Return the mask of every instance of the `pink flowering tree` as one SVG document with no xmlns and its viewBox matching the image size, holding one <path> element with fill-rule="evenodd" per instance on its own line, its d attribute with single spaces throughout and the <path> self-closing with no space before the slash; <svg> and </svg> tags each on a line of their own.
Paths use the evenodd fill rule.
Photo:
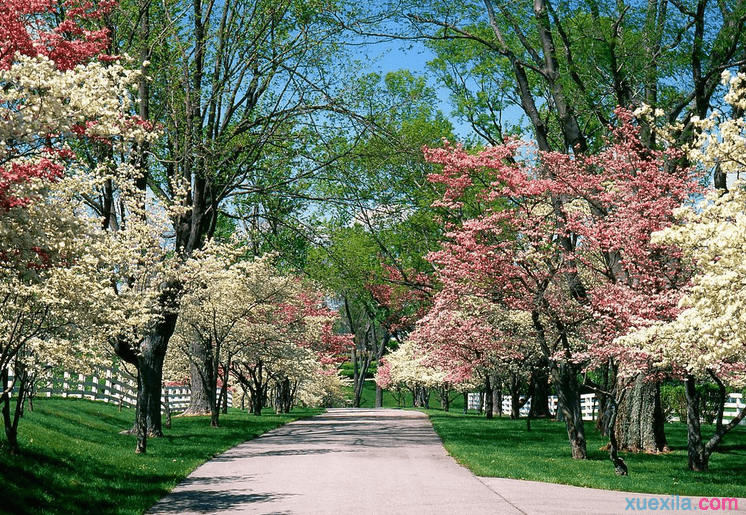
<svg viewBox="0 0 746 515">
<path fill-rule="evenodd" d="M 641 144 L 638 130 L 628 113 L 618 112 L 619 126 L 607 148 L 596 155 L 571 155 L 550 152 L 534 153 L 531 148 L 516 140 L 472 154 L 457 146 L 425 150 L 428 161 L 443 165 L 442 171 L 429 179 L 446 187 L 440 205 L 455 211 L 462 209 L 464 198 L 479 198 L 485 207 L 483 213 L 450 228 L 441 250 L 430 255 L 443 287 L 435 308 L 463 313 L 458 304 L 465 298 L 478 298 L 481 302 L 530 314 L 532 334 L 545 357 L 567 429 L 573 457 L 586 458 L 584 428 L 580 410 L 578 374 L 584 369 L 607 360 L 612 355 L 621 359 L 620 351 L 610 346 L 613 336 L 622 334 L 644 314 L 652 319 L 672 317 L 675 312 L 676 291 L 687 275 L 679 268 L 674 249 L 650 244 L 650 233 L 671 223 L 671 211 L 698 188 L 689 173 L 674 166 L 676 155 L 673 151 L 650 151 Z M 432 332 L 437 332 L 441 317 L 432 315 Z"/>
</svg>

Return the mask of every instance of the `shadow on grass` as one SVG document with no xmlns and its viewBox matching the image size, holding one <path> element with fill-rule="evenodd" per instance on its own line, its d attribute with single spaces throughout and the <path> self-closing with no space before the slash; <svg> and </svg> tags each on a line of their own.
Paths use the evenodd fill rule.
<svg viewBox="0 0 746 515">
<path fill-rule="evenodd" d="M 35 412 L 28 412 L 21 422 L 19 442 L 22 450 L 21 456 L 12 456 L 0 448 L 0 514 L 27 515 L 140 515 L 160 499 L 201 463 L 237 444 L 301 416 L 317 414 L 313 412 L 279 417 L 272 415 L 260 418 L 237 412 L 224 417 L 221 428 L 209 428 L 209 418 L 201 417 L 175 419 L 165 438 L 149 438 L 147 455 L 134 455 L 135 436 L 118 434 L 120 430 L 132 425 L 133 410 L 118 411 L 116 406 L 76 399 L 37 399 Z M 226 505 L 243 500 L 226 498 L 219 501 Z"/>
</svg>

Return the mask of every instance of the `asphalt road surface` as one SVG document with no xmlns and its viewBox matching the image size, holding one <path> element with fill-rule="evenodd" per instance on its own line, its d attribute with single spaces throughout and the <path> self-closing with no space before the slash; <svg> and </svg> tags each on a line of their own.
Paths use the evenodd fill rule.
<svg viewBox="0 0 746 515">
<path fill-rule="evenodd" d="M 420 412 L 385 409 L 333 409 L 320 416 L 291 423 L 231 449 L 197 469 L 149 511 L 149 515 L 177 514 L 352 515 L 494 515 L 619 514 L 646 511 L 681 512 L 683 498 L 614 492 L 516 480 L 476 477 L 448 455 L 426 416 Z M 710 499 L 691 498 L 692 511 L 709 507 Z M 746 499 L 738 499 L 738 512 L 746 512 Z M 719 513 L 736 512 L 719 509 Z"/>
</svg>

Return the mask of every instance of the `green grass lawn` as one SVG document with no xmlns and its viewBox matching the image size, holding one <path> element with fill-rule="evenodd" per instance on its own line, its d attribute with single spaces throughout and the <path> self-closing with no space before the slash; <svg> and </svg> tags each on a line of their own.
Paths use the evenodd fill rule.
<svg viewBox="0 0 746 515">
<path fill-rule="evenodd" d="M 183 478 L 203 462 L 233 446 L 293 420 L 316 414 L 322 410 L 298 410 L 289 415 L 266 414 L 258 417 L 236 410 L 221 416 L 221 428 L 210 428 L 208 417 L 174 418 L 172 428 L 165 430 L 166 437 L 158 439 L 149 439 L 147 455 L 134 455 L 135 436 L 118 434 L 133 425 L 134 411 L 128 408 L 120 412 L 114 405 L 77 399 L 44 399 L 35 400 L 35 410 L 27 413 L 21 421 L 19 439 L 22 455 L 10 456 L 5 448 L 0 449 L 0 514 L 26 515 L 141 514 L 175 486 Z"/>
<path fill-rule="evenodd" d="M 623 453 L 623 457 L 629 466 L 630 476 L 616 477 L 606 451 L 600 450 L 609 440 L 600 436 L 591 423 L 586 424 L 589 460 L 572 460 L 564 423 L 545 420 L 532 420 L 532 431 L 527 433 L 525 420 L 510 420 L 506 418 L 487 419 L 480 416 L 430 410 L 426 410 L 450 454 L 477 475 L 531 480 L 605 489 L 673 495 L 732 497 L 746 498 L 746 428 L 740 426 L 726 436 L 723 446 L 711 458 L 709 471 L 701 474 L 687 470 L 686 425 L 681 423 L 668 424 L 665 430 L 672 452 L 658 455 Z M 710 434 L 711 428 L 703 427 L 705 436 Z"/>
</svg>

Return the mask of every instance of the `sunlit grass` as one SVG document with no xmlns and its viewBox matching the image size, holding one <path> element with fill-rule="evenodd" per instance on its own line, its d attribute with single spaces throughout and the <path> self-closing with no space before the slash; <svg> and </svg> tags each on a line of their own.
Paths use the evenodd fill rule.
<svg viewBox="0 0 746 515">
<path fill-rule="evenodd" d="M 532 420 L 532 431 L 526 432 L 526 421 L 503 418 L 488 420 L 480 416 L 430 410 L 427 412 L 450 454 L 477 475 L 531 480 L 605 489 L 674 495 L 734 497 L 746 498 L 746 428 L 740 426 L 727 436 L 724 444 L 711 459 L 709 472 L 699 473 L 687 470 L 686 425 L 679 423 L 666 425 L 666 433 L 672 452 L 656 455 L 623 453 L 631 474 L 626 477 L 616 476 L 607 452 L 600 449 L 609 442 L 596 432 L 592 423 L 586 425 L 589 459 L 581 461 L 571 459 L 567 434 L 563 423 L 544 420 Z"/>
<path fill-rule="evenodd" d="M 221 416 L 221 428 L 210 428 L 208 417 L 175 417 L 164 438 L 149 439 L 147 455 L 134 455 L 135 436 L 119 434 L 122 430 L 132 427 L 134 414 L 133 410 L 118 411 L 114 405 L 75 399 L 40 399 L 35 402 L 35 411 L 26 413 L 21 422 L 19 440 L 22 451 L 21 456 L 10 456 L 5 448 L 0 449 L 0 514 L 28 515 L 65 515 L 92 514 L 140 515 L 201 463 L 237 444 L 291 421 L 320 411 L 298 410 L 289 415 L 268 414 L 257 417 L 237 410 Z"/>
</svg>

